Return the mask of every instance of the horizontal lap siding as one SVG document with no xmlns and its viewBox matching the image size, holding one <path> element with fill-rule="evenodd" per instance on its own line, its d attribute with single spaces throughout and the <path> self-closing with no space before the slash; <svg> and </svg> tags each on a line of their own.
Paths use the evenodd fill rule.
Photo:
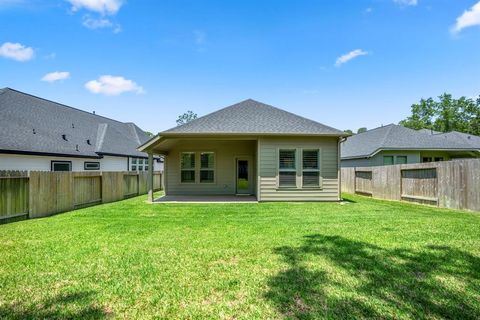
<svg viewBox="0 0 480 320">
<path fill-rule="evenodd" d="M 233 140 L 213 141 L 200 141 L 190 141 L 180 142 L 168 153 L 166 164 L 166 194 L 171 195 L 231 195 L 235 194 L 235 158 L 242 156 L 250 156 L 252 161 L 252 183 L 255 184 L 255 180 L 256 141 L 237 141 Z M 198 173 L 197 176 L 197 183 L 191 184 L 180 183 L 180 152 L 208 152 L 210 151 L 215 152 L 215 183 L 198 183 Z"/>
<path fill-rule="evenodd" d="M 312 138 L 308 137 L 302 138 L 283 137 L 281 138 L 263 138 L 259 139 L 259 189 L 261 201 L 339 201 L 338 159 L 338 140 L 335 138 Z M 277 190 L 277 153 L 279 148 L 289 148 L 293 146 L 297 148 L 312 149 L 320 149 L 321 155 L 321 169 L 320 174 L 323 181 L 321 190 Z"/>
</svg>

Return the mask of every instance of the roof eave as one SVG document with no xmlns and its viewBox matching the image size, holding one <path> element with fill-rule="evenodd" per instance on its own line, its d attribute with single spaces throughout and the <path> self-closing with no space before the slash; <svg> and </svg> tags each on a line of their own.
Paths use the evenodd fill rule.
<svg viewBox="0 0 480 320">
<path fill-rule="evenodd" d="M 147 152 L 149 148 L 150 147 L 161 139 L 161 138 L 160 134 L 158 134 L 156 135 L 147 141 L 143 144 L 138 147 L 137 150 L 141 152 Z"/>
<path fill-rule="evenodd" d="M 300 136 L 337 137 L 345 137 L 350 136 L 346 133 L 341 133 L 343 132 L 335 133 L 294 133 L 290 132 L 280 133 L 258 132 L 250 132 L 246 133 L 236 132 L 161 132 L 158 136 L 171 138 L 174 137 L 198 137 L 223 136 L 296 136 Z"/>
</svg>

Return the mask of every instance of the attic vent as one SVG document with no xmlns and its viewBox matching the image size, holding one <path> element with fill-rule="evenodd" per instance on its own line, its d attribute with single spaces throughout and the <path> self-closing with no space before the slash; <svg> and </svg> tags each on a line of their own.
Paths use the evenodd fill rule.
<svg viewBox="0 0 480 320">
<path fill-rule="evenodd" d="M 94 110 L 93 112 L 94 116 L 96 114 Z"/>
<path fill-rule="evenodd" d="M 79 151 L 79 147 L 77 143 L 76 147 L 76 151 Z"/>
<path fill-rule="evenodd" d="M 36 130 L 34 128 L 33 130 L 33 134 L 36 134 Z"/>
<path fill-rule="evenodd" d="M 66 135 L 67 134 L 62 134 L 62 139 L 66 141 L 68 141 Z"/>
<path fill-rule="evenodd" d="M 91 143 L 90 139 L 87 139 L 86 142 L 88 145 L 91 145 Z"/>
</svg>

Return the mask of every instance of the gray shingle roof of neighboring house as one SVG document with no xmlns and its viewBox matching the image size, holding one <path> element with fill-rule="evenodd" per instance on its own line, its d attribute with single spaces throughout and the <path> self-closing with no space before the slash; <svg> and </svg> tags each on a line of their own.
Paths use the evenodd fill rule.
<svg viewBox="0 0 480 320">
<path fill-rule="evenodd" d="M 124 123 L 67 106 L 8 88 L 0 89 L 0 152 L 19 153 L 38 153 L 82 157 L 100 157 L 104 155 L 113 155 L 147 157 L 147 153 L 139 152 L 136 148 L 150 138 L 145 133 L 133 123 Z M 66 140 L 61 136 L 65 135 Z"/>
<path fill-rule="evenodd" d="M 241 102 L 206 115 L 183 125 L 175 127 L 160 133 L 160 135 L 165 134 L 268 134 L 297 135 L 320 135 L 345 136 L 344 132 L 269 105 L 250 99 Z"/>
<path fill-rule="evenodd" d="M 464 150 L 468 151 L 475 150 L 480 151 L 480 137 L 466 134 L 458 132 L 440 133 L 428 130 L 413 130 L 399 125 L 392 124 L 385 126 L 370 130 L 366 132 L 349 137 L 346 141 L 341 144 L 341 159 L 358 158 L 364 158 L 369 157 L 382 150 Z"/>
</svg>

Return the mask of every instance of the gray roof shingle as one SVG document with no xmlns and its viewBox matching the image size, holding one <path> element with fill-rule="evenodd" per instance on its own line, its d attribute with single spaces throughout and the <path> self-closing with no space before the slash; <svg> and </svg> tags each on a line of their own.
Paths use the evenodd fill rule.
<svg viewBox="0 0 480 320">
<path fill-rule="evenodd" d="M 124 123 L 67 106 L 8 88 L 0 89 L 0 150 L 9 151 L 56 154 L 83 157 L 98 157 L 104 154 L 112 154 L 116 155 L 146 157 L 146 153 L 140 152 L 136 149 L 139 145 L 147 141 L 149 137 L 133 123 Z M 61 136 L 66 135 L 66 142 Z"/>
<path fill-rule="evenodd" d="M 183 125 L 175 127 L 160 133 L 161 136 L 162 133 L 197 134 L 265 134 L 321 135 L 344 136 L 344 132 L 314 121 L 257 101 L 249 99 L 206 115 Z"/>
<path fill-rule="evenodd" d="M 417 150 L 421 149 L 446 150 L 480 150 L 480 137 L 457 132 L 442 133 L 434 132 L 427 130 L 413 130 L 399 125 L 392 124 L 385 126 L 370 130 L 366 132 L 349 137 L 346 141 L 341 144 L 341 159 L 354 158 L 360 158 L 369 157 L 379 150 Z"/>
</svg>

